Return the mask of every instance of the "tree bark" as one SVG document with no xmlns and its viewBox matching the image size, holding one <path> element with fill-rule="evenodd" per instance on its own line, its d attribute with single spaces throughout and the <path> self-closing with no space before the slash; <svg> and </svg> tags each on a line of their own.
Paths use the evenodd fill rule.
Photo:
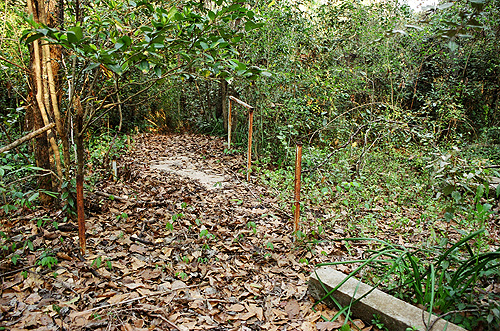
<svg viewBox="0 0 500 331">
<path fill-rule="evenodd" d="M 38 111 L 43 122 L 43 125 L 38 125 L 38 128 L 49 125 L 51 122 L 48 114 L 51 108 L 58 108 L 57 103 L 57 97 L 55 106 L 51 104 L 49 77 L 47 76 L 52 75 L 52 83 L 54 81 L 52 68 L 48 69 L 51 64 L 50 55 L 50 50 L 47 45 L 40 46 L 40 40 L 35 40 L 32 47 L 31 60 L 33 72 L 31 88 L 35 97 L 33 100 L 36 105 L 33 109 L 34 113 Z M 54 161 L 57 174 L 60 182 L 63 177 L 61 163 L 61 159 L 55 135 L 53 130 L 47 130 L 47 137 L 54 156 Z M 34 20 L 41 23 L 46 23 L 46 19 L 44 3 L 38 0 L 28 0 L 28 12 L 33 15 Z M 36 149 L 43 148 L 37 144 Z M 33 114 L 36 116 L 39 114 Z"/>
<path fill-rule="evenodd" d="M 45 169 L 50 169 L 49 152 L 49 148 L 47 140 L 47 134 L 46 131 L 36 137 L 35 142 L 34 154 L 37 167 Z M 50 204 L 54 199 L 43 191 L 52 191 L 52 180 L 51 176 L 38 176 L 38 186 L 40 190 L 39 199 L 41 204 L 46 205 Z M 30 102 L 30 111 L 33 124 L 35 130 L 43 127 L 43 121 L 36 102 L 31 95 L 29 98 Z M 34 80 L 33 74 L 34 70 L 30 76 L 32 83 Z"/>
</svg>

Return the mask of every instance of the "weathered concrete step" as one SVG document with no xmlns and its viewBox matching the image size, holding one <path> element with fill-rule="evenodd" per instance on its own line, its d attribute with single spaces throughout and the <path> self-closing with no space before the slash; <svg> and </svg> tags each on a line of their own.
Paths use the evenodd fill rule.
<svg viewBox="0 0 500 331">
<path fill-rule="evenodd" d="M 372 292 L 351 308 L 351 311 L 354 317 L 359 318 L 365 321 L 371 321 L 374 314 L 378 315 L 380 319 L 390 331 L 406 331 L 406 329 L 414 327 L 418 330 L 426 330 L 423 320 L 428 321 L 429 314 L 414 306 L 387 294 L 375 288 Z M 309 290 L 312 296 L 317 300 L 322 299 L 328 292 L 334 288 L 345 279 L 346 275 L 336 270 L 332 267 L 325 266 L 318 269 L 312 273 L 309 283 Z M 351 278 L 331 295 L 342 305 L 347 306 L 355 293 L 355 300 L 370 291 L 372 287 L 359 281 L 355 278 Z M 465 329 L 456 325 L 439 319 L 434 325 L 431 331 L 466 331 Z M 333 305 L 331 298 L 326 304 Z M 431 323 L 438 317 L 432 316 Z M 322 282 L 326 290 L 322 287 Z"/>
</svg>

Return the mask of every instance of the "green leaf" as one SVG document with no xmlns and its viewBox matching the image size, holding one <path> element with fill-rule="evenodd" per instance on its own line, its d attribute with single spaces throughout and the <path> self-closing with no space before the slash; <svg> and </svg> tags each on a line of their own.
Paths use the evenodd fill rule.
<svg viewBox="0 0 500 331">
<path fill-rule="evenodd" d="M 126 48 L 127 47 L 131 45 L 131 39 L 128 35 L 124 35 L 119 39 L 118 40 L 115 45 L 115 49 L 120 49 L 124 47 Z"/>
<path fill-rule="evenodd" d="M 455 186 L 453 185 L 448 185 L 442 189 L 442 191 L 443 195 L 447 196 L 451 194 L 454 190 L 455 192 Z"/>
<path fill-rule="evenodd" d="M 351 329 L 349 325 L 350 324 L 345 323 L 347 324 L 344 324 L 340 329 L 340 331 L 350 331 Z"/>
<path fill-rule="evenodd" d="M 139 63 L 138 67 L 145 75 L 150 69 L 150 65 L 148 61 L 146 60 L 144 60 Z"/>
<path fill-rule="evenodd" d="M 452 53 L 456 51 L 458 49 L 458 45 L 457 43 L 453 41 L 449 41 L 447 45 L 450 50 Z"/>
<path fill-rule="evenodd" d="M 209 46 L 208 44 L 204 42 L 200 42 L 200 46 L 204 49 L 202 50 L 206 50 L 210 47 Z"/>
<path fill-rule="evenodd" d="M 476 192 L 476 201 L 477 201 L 483 197 L 484 193 L 484 184 L 483 186 L 482 184 L 478 186 Z"/>
<path fill-rule="evenodd" d="M 76 44 L 78 43 L 78 39 L 76 35 L 73 31 L 67 31 L 66 33 L 68 42 L 72 44 Z"/>
<path fill-rule="evenodd" d="M 33 42 L 33 41 L 38 39 L 44 36 L 42 35 L 44 34 L 39 33 L 35 33 L 37 34 L 33 34 L 26 38 L 25 44 L 29 44 Z"/>
<path fill-rule="evenodd" d="M 93 70 L 94 69 L 98 67 L 99 67 L 100 63 L 90 63 L 89 67 L 88 65 L 87 68 L 84 69 L 84 72 Z"/>
<path fill-rule="evenodd" d="M 174 6 L 169 10 L 168 14 L 168 18 L 171 19 L 177 14 L 178 14 L 177 8 Z"/>
<path fill-rule="evenodd" d="M 157 77 L 161 77 L 162 75 L 162 71 L 161 67 L 157 66 L 155 66 L 154 69 L 154 71 L 157 76 Z"/>
<path fill-rule="evenodd" d="M 123 71 L 122 70 L 122 69 L 121 65 L 117 64 L 110 64 L 106 66 L 115 73 L 119 75 L 121 75 Z"/>
<path fill-rule="evenodd" d="M 500 197 L 500 183 L 496 188 L 496 196 L 497 198 Z"/>
<path fill-rule="evenodd" d="M 82 38 L 83 40 L 83 31 L 81 27 L 80 26 L 76 26 L 71 28 L 70 27 L 70 32 L 71 30 L 74 34 L 78 43 Z"/>
<path fill-rule="evenodd" d="M 209 11 L 208 14 L 209 19 L 212 21 L 214 21 L 216 16 L 216 15 L 213 11 Z"/>
<path fill-rule="evenodd" d="M 247 21 L 245 24 L 245 31 L 250 31 L 254 29 L 260 28 L 263 24 L 261 23 L 256 23 L 252 21 Z"/>
</svg>

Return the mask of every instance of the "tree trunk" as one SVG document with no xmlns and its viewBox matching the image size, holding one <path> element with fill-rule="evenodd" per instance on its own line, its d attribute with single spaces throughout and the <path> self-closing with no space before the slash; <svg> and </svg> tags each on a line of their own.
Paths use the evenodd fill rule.
<svg viewBox="0 0 500 331">
<path fill-rule="evenodd" d="M 37 167 L 45 169 L 50 169 L 49 152 L 49 147 L 47 139 L 47 132 L 44 132 L 35 138 L 35 147 L 34 149 L 35 159 Z M 40 190 L 39 199 L 41 204 L 46 205 L 50 204 L 52 201 L 52 197 L 43 191 L 52 191 L 52 180 L 51 176 L 45 174 L 44 171 L 39 171 L 38 186 Z M 30 108 L 28 111 L 31 116 L 34 130 L 40 129 L 44 126 L 39 109 L 37 107 L 37 103 L 30 96 Z M 33 81 L 32 77 L 29 78 Z"/>
<path fill-rule="evenodd" d="M 36 129 L 51 124 L 51 116 L 55 119 L 57 132 L 62 141 L 65 160 L 67 167 L 69 164 L 69 144 L 59 110 L 59 99 L 56 88 L 57 78 L 56 74 L 59 69 L 57 58 L 53 59 L 52 56 L 60 57 L 60 50 L 55 49 L 51 53 L 51 46 L 39 40 L 35 40 L 31 49 L 31 59 L 32 73 L 30 85 L 32 92 L 33 115 L 41 120 L 44 124 L 38 123 Z M 57 2 L 53 0 L 46 2 L 38 0 L 28 0 L 28 12 L 33 15 L 35 21 L 51 26 L 55 26 L 57 21 L 52 14 L 48 20 L 44 5 L 48 4 L 48 11 L 52 13 L 56 12 Z M 63 178 L 61 157 L 54 130 L 49 130 L 46 135 L 53 153 L 54 166 L 59 179 L 59 184 Z M 43 157 L 44 152 L 38 150 L 46 148 L 38 144 L 35 146 L 37 157 Z M 37 137 L 37 142 L 42 143 L 41 139 Z M 37 160 L 42 164 L 47 164 L 41 160 Z"/>
<path fill-rule="evenodd" d="M 59 113 L 59 108 L 57 104 L 57 97 L 52 99 L 55 103 L 55 106 L 51 101 L 51 90 L 50 85 L 53 85 L 52 92 L 53 90 L 55 95 L 55 84 L 54 73 L 51 66 L 50 54 L 50 50 L 48 45 L 41 46 L 40 40 L 34 40 L 31 55 L 32 72 L 31 83 L 32 94 L 36 97 L 33 98 L 33 115 L 36 116 L 40 115 L 43 125 L 38 124 L 38 128 L 51 124 L 48 111 L 56 109 Z M 55 168 L 60 181 L 63 177 L 61 163 L 61 159 L 55 135 L 53 130 L 48 130 L 47 135 L 54 157 Z M 34 20 L 41 23 L 46 23 L 46 18 L 44 6 L 44 2 L 37 0 L 28 0 L 28 12 L 33 15 Z M 42 146 L 37 145 L 35 149 L 42 149 Z M 48 2 L 54 4 L 54 0 Z M 42 151 L 36 152 L 41 155 Z"/>
</svg>

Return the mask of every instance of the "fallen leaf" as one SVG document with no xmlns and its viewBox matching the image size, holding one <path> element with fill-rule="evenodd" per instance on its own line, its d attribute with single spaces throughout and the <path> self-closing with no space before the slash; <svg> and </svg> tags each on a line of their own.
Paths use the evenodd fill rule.
<svg viewBox="0 0 500 331">
<path fill-rule="evenodd" d="M 295 300 L 291 300 L 289 301 L 288 301 L 284 309 L 290 320 L 298 317 L 300 313 L 300 307 L 299 303 Z"/>
</svg>

